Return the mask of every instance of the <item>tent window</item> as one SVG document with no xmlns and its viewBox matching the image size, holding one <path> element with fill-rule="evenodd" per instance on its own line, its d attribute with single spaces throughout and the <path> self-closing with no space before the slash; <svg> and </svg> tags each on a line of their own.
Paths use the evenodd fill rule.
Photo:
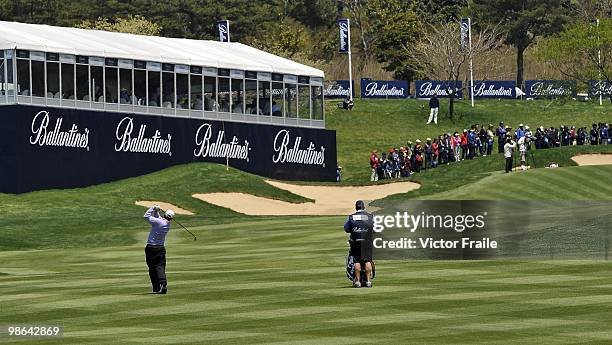
<svg viewBox="0 0 612 345">
<path fill-rule="evenodd" d="M 94 96 L 93 99 L 94 102 L 104 102 L 104 95 L 103 91 L 104 87 L 103 76 L 103 67 L 99 66 L 90 66 L 90 76 L 91 80 L 90 87 Z"/>
<path fill-rule="evenodd" d="M 24 59 L 17 59 L 17 82 L 18 80 L 17 88 L 18 94 L 24 96 L 30 96 L 31 94 L 30 89 L 31 91 L 30 84 L 30 60 Z"/>
<path fill-rule="evenodd" d="M 44 62 L 40 61 L 36 61 L 32 60 L 31 62 L 32 82 L 32 96 L 39 97 L 45 97 L 45 69 Z"/>
<path fill-rule="evenodd" d="M 271 114 L 271 110 L 270 81 L 259 81 L 258 95 L 259 101 L 259 110 L 261 115 L 270 116 Z"/>
<path fill-rule="evenodd" d="M 163 102 L 162 105 L 165 108 L 175 108 L 175 99 L 174 84 L 175 82 L 174 77 L 174 73 L 170 72 L 163 72 L 162 75 Z"/>
<path fill-rule="evenodd" d="M 191 95 L 190 100 L 190 109 L 197 110 L 203 110 L 204 106 L 204 102 L 202 96 L 202 76 L 193 74 L 190 77 L 190 91 Z"/>
<path fill-rule="evenodd" d="M 47 98 L 55 98 L 60 99 L 59 67 L 59 63 L 55 62 L 51 62 L 47 61 Z"/>
<path fill-rule="evenodd" d="M 232 103 L 232 113 L 244 113 L 244 79 L 232 79 L 231 85 Z"/>
<path fill-rule="evenodd" d="M 146 70 L 134 70 L 134 92 L 135 96 L 134 103 L 136 105 L 146 105 Z"/>
<path fill-rule="evenodd" d="M 310 86 L 306 85 L 298 85 L 298 99 L 299 105 L 298 114 L 300 119 L 310 119 Z"/>
<path fill-rule="evenodd" d="M 283 82 L 272 82 L 272 115 L 275 116 L 282 117 L 283 115 L 284 104 L 283 89 Z"/>
<path fill-rule="evenodd" d="M 285 83 L 285 94 L 286 102 L 285 109 L 286 117 L 293 118 L 297 118 L 297 88 L 295 84 L 291 84 Z"/>
<path fill-rule="evenodd" d="M 161 107 L 160 98 L 161 92 L 160 85 L 160 72 L 154 71 L 148 71 L 148 93 L 149 97 L 148 106 L 157 107 Z"/>
<path fill-rule="evenodd" d="M 229 85 L 230 83 L 229 78 L 220 77 L 218 78 L 219 86 L 218 85 L 219 92 L 219 111 L 224 112 L 230 112 L 230 90 Z"/>
<path fill-rule="evenodd" d="M 6 101 L 6 93 L 5 74 L 5 65 L 6 63 L 4 57 L 4 51 L 0 51 L 0 103 L 5 103 Z"/>
<path fill-rule="evenodd" d="M 189 96 L 189 75 L 185 74 L 177 73 L 176 76 L 177 100 L 177 109 L 190 109 L 189 103 L 190 105 Z"/>
<path fill-rule="evenodd" d="M 120 77 L 120 88 L 119 97 L 120 104 L 132 104 L 133 95 L 132 82 L 132 69 L 121 68 L 119 71 Z"/>
<path fill-rule="evenodd" d="M 89 65 L 76 64 L 76 95 L 78 100 L 86 101 L 90 101 L 89 88 L 88 82 L 89 78 Z"/>
<path fill-rule="evenodd" d="M 251 114 L 256 115 L 258 114 L 257 91 L 257 81 L 248 79 L 245 82 L 246 112 L 245 110 L 246 114 Z"/>
<path fill-rule="evenodd" d="M 320 86 L 312 86 L 312 92 L 311 96 L 312 98 L 312 102 L 313 114 L 312 119 L 317 120 L 323 120 L 323 96 L 322 87 Z"/>
<path fill-rule="evenodd" d="M 105 67 L 105 99 L 106 103 L 117 103 L 118 95 L 118 69 L 114 67 Z"/>
<path fill-rule="evenodd" d="M 62 95 L 62 99 L 67 99 L 74 100 L 75 96 L 75 90 L 74 83 L 75 71 L 74 73 L 75 65 L 71 64 L 62 63 L 61 66 Z"/>
<path fill-rule="evenodd" d="M 216 77 L 204 76 L 204 107 L 205 111 L 217 111 L 218 109 L 216 100 L 217 96 Z"/>
</svg>

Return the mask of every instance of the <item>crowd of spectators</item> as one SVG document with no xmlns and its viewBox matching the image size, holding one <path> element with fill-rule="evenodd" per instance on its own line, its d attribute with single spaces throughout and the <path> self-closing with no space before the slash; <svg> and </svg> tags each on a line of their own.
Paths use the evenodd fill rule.
<svg viewBox="0 0 612 345">
<path fill-rule="evenodd" d="M 426 138 L 424 143 L 419 139 L 407 142 L 405 146 L 388 148 L 388 152 L 382 152 L 380 157 L 377 150 L 373 150 L 370 156 L 371 181 L 386 179 L 406 177 L 425 169 L 433 169 L 440 165 L 472 159 L 476 157 L 491 155 L 497 144 L 497 153 L 504 153 L 504 147 L 507 137 L 517 141 L 521 157 L 521 163 L 524 164 L 526 151 L 533 147 L 537 149 L 545 149 L 563 146 L 578 145 L 604 145 L 612 143 L 609 123 L 603 123 L 593 124 L 590 130 L 586 127 L 565 126 L 545 128 L 541 126 L 534 131 L 528 126 L 521 124 L 515 130 L 501 122 L 498 127 L 475 124 L 461 132 L 445 133 L 433 138 Z"/>
</svg>

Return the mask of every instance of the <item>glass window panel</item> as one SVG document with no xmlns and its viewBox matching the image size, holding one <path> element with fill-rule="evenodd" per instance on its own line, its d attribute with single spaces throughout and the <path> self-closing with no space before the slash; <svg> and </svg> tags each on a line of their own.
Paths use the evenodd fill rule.
<svg viewBox="0 0 612 345">
<path fill-rule="evenodd" d="M 312 119 L 317 120 L 323 120 L 323 96 L 322 87 L 320 86 L 313 86 L 312 89 L 312 94 L 311 94 L 313 113 Z"/>
<path fill-rule="evenodd" d="M 216 81 L 216 77 L 204 76 L 204 107 L 205 111 L 219 111 L 216 101 L 217 93 Z"/>
<path fill-rule="evenodd" d="M 62 87 L 62 99 L 69 99 L 74 100 L 75 96 L 74 79 L 74 74 L 75 64 L 69 64 L 61 63 Z"/>
<path fill-rule="evenodd" d="M 219 107 L 219 111 L 224 112 L 230 112 L 230 89 L 229 87 L 230 83 L 229 78 L 218 77 L 218 82 L 219 84 L 218 89 Z"/>
<path fill-rule="evenodd" d="M 232 99 L 232 113 L 244 113 L 244 79 L 232 79 L 231 91 Z"/>
<path fill-rule="evenodd" d="M 298 113 L 300 119 L 310 119 L 310 86 L 306 85 L 298 85 L 298 98 L 299 106 Z"/>
<path fill-rule="evenodd" d="M 257 80 L 245 80 L 245 107 L 246 105 L 245 113 L 249 114 L 258 115 L 257 90 Z"/>
<path fill-rule="evenodd" d="M 78 100 L 88 101 L 90 100 L 89 93 L 89 85 L 88 81 L 89 77 L 89 65 L 76 65 L 76 95 Z"/>
<path fill-rule="evenodd" d="M 287 84 L 286 82 L 285 87 L 286 87 L 285 94 L 286 101 L 285 104 L 285 109 L 286 117 L 295 118 L 297 117 L 297 88 L 295 84 Z"/>
<path fill-rule="evenodd" d="M 176 76 L 177 101 L 177 109 L 190 109 L 189 102 L 189 74 L 181 74 L 177 73 Z"/>
<path fill-rule="evenodd" d="M 6 63 L 6 67 L 7 71 L 6 70 L 7 75 L 6 86 L 6 92 L 9 97 L 13 97 L 15 95 L 14 92 L 15 87 L 13 83 L 13 59 L 7 57 Z M 10 98 L 9 101 L 11 101 Z"/>
<path fill-rule="evenodd" d="M 163 72 L 162 75 L 162 91 L 163 89 L 162 106 L 164 108 L 174 108 L 175 101 L 174 84 L 174 72 Z"/>
<path fill-rule="evenodd" d="M 106 89 L 105 98 L 106 103 L 117 103 L 118 95 L 118 69 L 114 67 L 105 67 L 105 91 Z"/>
<path fill-rule="evenodd" d="M 191 109 L 196 110 L 203 110 L 204 104 L 202 97 L 202 75 L 190 75 L 190 87 L 191 97 L 190 99 Z"/>
<path fill-rule="evenodd" d="M 149 96 L 148 106 L 159 107 L 161 106 L 160 99 L 161 94 L 160 81 L 160 72 L 154 71 L 148 71 L 148 98 Z"/>
<path fill-rule="evenodd" d="M 4 52 L 0 50 L 0 102 L 4 102 L 6 101 L 5 96 L 4 98 L 6 88 L 4 75 L 5 71 L 5 67 Z"/>
<path fill-rule="evenodd" d="M 53 62 L 47 62 L 47 98 L 55 98 L 60 99 L 59 70 L 59 63 Z"/>
<path fill-rule="evenodd" d="M 134 100 L 134 104 L 139 105 L 146 105 L 146 71 L 142 70 L 134 70 L 134 92 L 135 96 Z"/>
<path fill-rule="evenodd" d="M 265 115 L 267 116 L 271 115 L 270 92 L 270 81 L 259 81 L 259 110 L 261 115 Z"/>
<path fill-rule="evenodd" d="M 283 83 L 278 82 L 274 82 L 272 85 L 272 115 L 282 117 L 283 115 L 284 104 L 283 89 Z"/>
<path fill-rule="evenodd" d="M 92 90 L 93 98 L 93 102 L 104 102 L 104 95 L 103 91 L 104 87 L 103 78 L 103 67 L 99 66 L 90 66 L 90 80 L 91 78 L 90 89 Z"/>
<path fill-rule="evenodd" d="M 132 88 L 132 69 L 121 68 L 119 71 L 120 77 L 120 85 L 119 100 L 120 104 L 132 104 L 132 97 L 133 93 Z"/>
<path fill-rule="evenodd" d="M 29 60 L 21 59 L 17 59 L 17 90 L 19 95 L 27 96 L 31 96 L 30 83 L 30 71 Z"/>
<path fill-rule="evenodd" d="M 46 94 L 45 89 L 45 78 L 44 61 L 31 61 L 32 79 L 32 95 L 38 97 L 45 97 Z"/>
</svg>

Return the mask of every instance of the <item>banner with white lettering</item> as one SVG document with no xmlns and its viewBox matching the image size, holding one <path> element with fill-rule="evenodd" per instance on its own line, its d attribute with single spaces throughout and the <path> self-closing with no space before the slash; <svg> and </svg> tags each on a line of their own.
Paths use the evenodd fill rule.
<svg viewBox="0 0 612 345">
<path fill-rule="evenodd" d="M 407 98 L 409 95 L 409 85 L 408 81 L 402 80 L 385 81 L 381 80 L 373 80 L 365 78 L 361 78 L 361 98 Z"/>
<path fill-rule="evenodd" d="M 216 28 L 218 33 L 218 37 L 220 42 L 230 42 L 230 34 L 229 30 L 230 28 L 229 24 L 229 20 L 221 20 L 216 22 Z"/>
<path fill-rule="evenodd" d="M 325 99 L 345 99 L 349 94 L 350 83 L 349 80 L 325 80 L 324 95 Z M 352 94 L 352 98 L 356 97 L 355 96 L 355 90 L 353 87 Z"/>
<path fill-rule="evenodd" d="M 575 97 L 577 92 L 577 85 L 576 81 L 570 80 L 525 80 L 526 96 L 532 98 L 546 98 L 569 97 Z"/>
<path fill-rule="evenodd" d="M 588 95 L 591 97 L 597 97 L 601 95 L 604 96 L 608 96 L 612 95 L 612 84 L 606 81 L 592 80 L 590 81 L 589 82 L 589 88 Z"/>
<path fill-rule="evenodd" d="M 460 99 L 463 97 L 462 85 L 462 81 L 460 81 L 456 84 L 452 81 L 421 80 L 417 80 L 415 83 L 416 93 L 416 98 L 429 98 L 435 94 L 439 97 L 444 97 L 448 98 L 453 89 L 455 93 L 455 98 Z"/>
<path fill-rule="evenodd" d="M 335 181 L 336 171 L 336 142 L 335 131 L 321 129 L 219 121 L 212 120 L 180 118 L 19 105 L 0 107 L 3 123 L 0 129 L 0 156 L 0 192 L 17 193 L 53 188 L 73 188 L 108 182 L 149 173 L 175 165 L 193 162 L 212 162 L 229 165 L 241 170 L 276 179 L 288 180 Z"/>
<path fill-rule="evenodd" d="M 486 80 L 484 81 L 475 81 L 473 89 L 474 97 L 477 98 L 516 98 L 516 91 L 515 89 L 516 85 L 516 81 L 502 81 Z"/>
<path fill-rule="evenodd" d="M 350 30 L 349 32 L 350 20 L 348 19 L 340 19 L 339 21 L 338 19 L 339 31 L 339 52 L 342 53 L 348 53 L 350 48 Z"/>
</svg>

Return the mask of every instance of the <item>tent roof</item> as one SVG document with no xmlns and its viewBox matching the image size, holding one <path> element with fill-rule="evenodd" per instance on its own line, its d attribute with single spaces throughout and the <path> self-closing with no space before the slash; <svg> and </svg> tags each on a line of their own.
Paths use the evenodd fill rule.
<svg viewBox="0 0 612 345">
<path fill-rule="evenodd" d="M 152 61 L 213 67 L 323 77 L 323 71 L 268 53 L 240 43 L 225 43 L 214 41 L 149 36 L 53 26 L 0 21 L 0 49 L 18 49 L 80 55 L 108 57 Z"/>
</svg>

